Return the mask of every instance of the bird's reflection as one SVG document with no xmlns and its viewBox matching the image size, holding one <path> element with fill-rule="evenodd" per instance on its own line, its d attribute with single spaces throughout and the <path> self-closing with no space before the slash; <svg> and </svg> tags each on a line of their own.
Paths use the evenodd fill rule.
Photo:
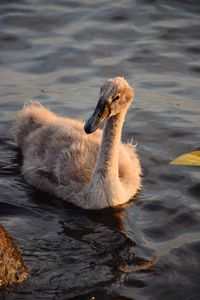
<svg viewBox="0 0 200 300">
<path fill-rule="evenodd" d="M 53 245 L 56 252 L 57 261 L 62 261 L 62 274 L 66 268 L 71 270 L 72 274 L 81 268 L 80 277 L 82 271 L 85 276 L 96 276 L 110 282 L 115 285 L 125 281 L 131 276 L 145 272 L 154 272 L 152 267 L 156 260 L 156 257 L 144 256 L 142 252 L 134 251 L 140 247 L 140 241 L 137 237 L 140 233 L 136 225 L 132 222 L 131 228 L 134 233 L 132 237 L 127 227 L 127 223 L 129 219 L 131 211 L 134 211 L 134 201 L 125 207 L 109 208 L 99 211 L 89 211 L 81 209 L 62 200 L 41 192 L 31 189 L 29 192 L 29 199 L 40 212 L 44 211 L 44 222 L 47 229 L 51 231 L 50 235 L 45 235 L 45 244 L 49 247 Z M 37 234 L 38 241 L 41 245 L 41 242 L 39 231 Z M 51 253 L 52 249 L 45 249 Z M 60 274 L 60 270 L 55 271 Z M 50 218 L 47 217 L 49 213 Z M 40 222 L 42 225 L 42 218 Z"/>
</svg>

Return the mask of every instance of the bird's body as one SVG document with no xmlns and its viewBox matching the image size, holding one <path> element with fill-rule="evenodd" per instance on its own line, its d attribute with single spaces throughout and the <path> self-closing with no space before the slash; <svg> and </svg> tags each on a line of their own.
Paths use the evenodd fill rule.
<svg viewBox="0 0 200 300">
<path fill-rule="evenodd" d="M 76 120 L 57 116 L 45 108 L 38 102 L 31 102 L 24 106 L 24 108 L 19 112 L 13 125 L 13 129 L 16 140 L 23 153 L 23 163 L 22 170 L 25 180 L 32 185 L 41 190 L 49 192 L 53 194 L 86 209 L 99 209 L 111 206 L 117 206 L 125 203 L 140 189 L 140 176 L 141 172 L 139 160 L 135 152 L 135 147 L 129 144 L 123 144 L 120 142 L 121 136 L 121 131 L 126 111 L 112 116 L 107 120 L 103 131 L 99 129 L 91 135 L 84 133 L 84 124 Z M 85 131 L 90 130 L 86 126 L 85 124 Z"/>
</svg>

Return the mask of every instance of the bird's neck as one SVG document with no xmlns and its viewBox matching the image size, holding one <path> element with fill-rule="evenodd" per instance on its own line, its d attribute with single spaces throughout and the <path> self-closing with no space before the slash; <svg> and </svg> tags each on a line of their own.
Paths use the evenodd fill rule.
<svg viewBox="0 0 200 300">
<path fill-rule="evenodd" d="M 106 121 L 103 133 L 102 141 L 101 144 L 98 158 L 94 173 L 94 176 L 100 174 L 105 177 L 107 177 L 113 180 L 118 178 L 119 158 L 119 148 L 121 140 L 121 134 L 124 121 L 126 113 L 126 110 L 124 110 L 114 116 L 111 117 Z"/>
</svg>

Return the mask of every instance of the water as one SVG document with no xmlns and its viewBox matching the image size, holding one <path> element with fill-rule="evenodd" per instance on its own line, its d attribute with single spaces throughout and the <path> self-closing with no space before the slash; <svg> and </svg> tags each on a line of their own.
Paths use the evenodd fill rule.
<svg viewBox="0 0 200 300">
<path fill-rule="evenodd" d="M 101 1 L 27 0 L 11 1 L 1 0 L 0 5 L 0 139 L 0 222 L 14 238 L 20 248 L 23 258 L 31 273 L 31 279 L 20 286 L 4 289 L 0 293 L 0 299 L 118 299 L 122 300 L 181 299 L 200 300 L 200 224 L 199 220 L 200 210 L 200 176 L 198 168 L 169 165 L 169 161 L 181 154 L 197 149 L 199 145 L 199 85 L 200 63 L 199 59 L 200 47 L 199 41 L 200 35 L 200 1 L 157 0 L 153 1 Z M 87 212 L 72 206 L 54 197 L 37 191 L 25 183 L 20 174 L 20 166 L 22 159 L 11 136 L 9 129 L 16 113 L 27 99 L 37 99 L 55 112 L 84 120 L 90 115 L 96 103 L 99 85 L 106 79 L 118 75 L 124 75 L 136 90 L 135 102 L 127 116 L 123 132 L 123 141 L 130 139 L 137 143 L 143 169 L 143 188 L 136 201 L 123 208 L 98 212 Z"/>
</svg>

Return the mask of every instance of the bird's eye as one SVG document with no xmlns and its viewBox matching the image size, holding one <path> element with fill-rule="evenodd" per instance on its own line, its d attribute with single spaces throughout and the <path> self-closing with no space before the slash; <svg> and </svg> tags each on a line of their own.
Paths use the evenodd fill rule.
<svg viewBox="0 0 200 300">
<path fill-rule="evenodd" d="M 120 96 L 118 95 L 114 97 L 113 96 L 113 101 L 119 100 Z"/>
</svg>

